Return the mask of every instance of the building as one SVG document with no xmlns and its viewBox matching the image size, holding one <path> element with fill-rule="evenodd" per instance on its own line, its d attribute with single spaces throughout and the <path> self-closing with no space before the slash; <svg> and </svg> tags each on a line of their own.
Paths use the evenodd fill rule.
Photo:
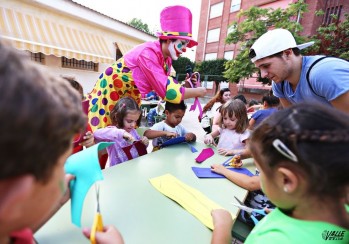
<svg viewBox="0 0 349 244">
<path fill-rule="evenodd" d="M 74 76 L 83 86 L 85 93 L 91 91 L 100 74 L 111 64 L 133 47 L 144 42 L 157 40 L 157 38 L 118 20 L 111 18 L 91 9 L 83 6 L 70 0 L 0 0 L 0 35 L 2 40 L 8 42 L 16 48 L 28 52 L 34 60 L 48 66 L 53 74 Z"/>
<path fill-rule="evenodd" d="M 199 44 L 196 50 L 195 62 L 199 62 L 207 60 L 221 59 L 224 58 L 229 60 L 234 58 L 238 53 L 239 49 L 238 45 L 225 43 L 225 39 L 229 33 L 229 26 L 233 21 L 241 22 L 237 15 L 240 10 L 246 10 L 253 6 L 264 8 L 287 8 L 289 4 L 296 2 L 298 0 L 256 0 L 252 1 L 248 0 L 202 0 L 199 27 L 198 40 Z M 339 19 L 343 19 L 345 13 L 349 13 L 349 1 L 345 0 L 304 0 L 308 5 L 309 12 L 305 13 L 303 17 L 299 20 L 304 28 L 302 35 L 307 36 L 315 34 L 318 27 L 322 24 L 329 24 L 333 20 L 331 14 L 337 15 Z M 259 99 L 271 89 L 270 86 L 264 86 L 258 82 L 257 83 L 255 77 L 241 81 L 237 84 L 230 83 L 229 85 L 233 94 L 241 93 L 250 98 Z M 315 16 L 314 12 L 321 9 L 325 12 L 324 16 Z"/>
</svg>

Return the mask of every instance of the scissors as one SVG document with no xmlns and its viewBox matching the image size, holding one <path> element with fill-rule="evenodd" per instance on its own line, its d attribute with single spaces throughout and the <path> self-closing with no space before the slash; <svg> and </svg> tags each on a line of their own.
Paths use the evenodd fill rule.
<svg viewBox="0 0 349 244">
<path fill-rule="evenodd" d="M 234 195 L 234 197 L 238 202 L 240 204 L 232 203 L 232 204 L 237 207 L 247 212 L 253 221 L 255 225 L 260 221 L 251 213 L 257 213 L 265 216 L 266 215 L 268 214 L 263 210 L 265 209 L 255 209 L 248 207 L 243 203 L 236 197 Z"/>
<path fill-rule="evenodd" d="M 234 167 L 234 163 L 233 160 L 235 156 L 237 155 L 241 155 L 240 154 L 236 154 L 236 155 L 232 155 L 234 156 L 230 157 L 224 162 L 221 164 L 225 167 L 229 167 L 228 166 Z"/>
<path fill-rule="evenodd" d="M 97 210 L 96 214 L 94 218 L 93 226 L 92 226 L 90 238 L 91 244 L 96 244 L 96 238 L 95 240 L 96 233 L 97 231 L 102 232 L 103 230 L 103 225 L 102 216 L 100 212 L 99 197 L 99 185 L 95 184 L 96 195 L 97 203 Z"/>
</svg>

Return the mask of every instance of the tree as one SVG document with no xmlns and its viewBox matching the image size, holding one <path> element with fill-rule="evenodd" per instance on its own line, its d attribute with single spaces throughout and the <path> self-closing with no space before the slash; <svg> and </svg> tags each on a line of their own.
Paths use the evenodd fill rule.
<svg viewBox="0 0 349 244">
<path fill-rule="evenodd" d="M 189 58 L 185 57 L 180 57 L 176 60 L 173 60 L 172 66 L 176 71 L 176 77 L 178 81 L 184 81 L 186 76 L 186 66 L 189 65 L 191 66 L 194 71 L 195 65 L 196 64 L 192 62 Z"/>
<path fill-rule="evenodd" d="M 329 56 L 333 56 L 349 60 L 349 14 L 345 14 L 345 18 L 343 22 L 338 21 L 336 15 L 331 16 L 334 21 L 330 24 L 326 26 L 322 26 L 318 28 L 317 33 L 312 39 L 317 39 L 315 46 L 309 50 L 308 54 L 321 54 Z M 318 11 L 316 15 L 324 15 L 323 11 Z"/>
<path fill-rule="evenodd" d="M 225 68 L 224 77 L 232 82 L 238 83 L 240 80 L 252 77 L 253 75 L 257 74 L 257 81 L 260 81 L 264 83 L 269 83 L 270 81 L 266 79 L 261 79 L 260 75 L 248 56 L 250 48 L 255 41 L 271 27 L 288 29 L 294 36 L 297 43 L 302 43 L 309 40 L 297 34 L 304 28 L 297 22 L 297 16 L 302 16 L 307 10 L 307 4 L 304 4 L 302 0 L 298 2 L 291 4 L 285 9 L 277 9 L 252 7 L 246 11 L 241 10 L 237 17 L 244 19 L 245 20 L 239 23 L 235 22 L 232 23 L 233 31 L 228 36 L 226 40 L 228 44 L 234 43 L 240 45 L 240 51 L 235 59 L 227 61 L 225 64 Z"/>
<path fill-rule="evenodd" d="M 133 18 L 132 20 L 128 22 L 128 24 L 134 27 L 139 30 L 143 31 L 151 35 L 155 35 L 149 30 L 148 24 L 144 23 L 143 23 L 141 19 Z"/>
<path fill-rule="evenodd" d="M 216 89 L 215 93 L 216 93 L 220 82 L 228 80 L 224 77 L 223 73 L 225 70 L 225 63 L 228 61 L 225 59 L 216 59 L 218 60 L 214 60 L 204 61 L 199 64 L 197 64 L 196 69 L 200 74 L 201 76 L 201 80 L 207 80 L 214 81 L 216 85 Z"/>
</svg>

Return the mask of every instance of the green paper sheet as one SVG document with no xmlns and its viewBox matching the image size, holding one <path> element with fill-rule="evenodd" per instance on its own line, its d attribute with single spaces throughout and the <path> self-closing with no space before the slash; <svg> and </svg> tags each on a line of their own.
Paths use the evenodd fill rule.
<svg viewBox="0 0 349 244">
<path fill-rule="evenodd" d="M 71 200 L 71 213 L 72 223 L 81 228 L 81 217 L 83 205 L 84 200 L 89 189 L 95 182 L 99 180 L 103 180 L 103 177 L 98 158 L 98 151 L 103 149 L 115 143 L 112 142 L 102 142 L 95 145 L 70 156 L 67 160 L 65 164 L 65 172 L 71 174 L 75 176 L 74 180 L 70 182 Z"/>
</svg>

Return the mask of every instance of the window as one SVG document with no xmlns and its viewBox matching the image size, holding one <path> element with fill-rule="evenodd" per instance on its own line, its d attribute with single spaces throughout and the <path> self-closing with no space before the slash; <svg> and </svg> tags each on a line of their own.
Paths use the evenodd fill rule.
<svg viewBox="0 0 349 244">
<path fill-rule="evenodd" d="M 224 53 L 224 59 L 229 60 L 233 59 L 234 57 L 234 51 L 227 51 L 225 52 Z"/>
<path fill-rule="evenodd" d="M 227 36 L 234 31 L 235 31 L 237 26 L 236 25 L 232 25 L 228 27 L 227 32 Z"/>
<path fill-rule="evenodd" d="M 218 3 L 211 6 L 210 11 L 210 19 L 217 17 L 222 15 L 223 9 L 223 5 L 224 3 L 222 2 L 220 3 Z"/>
<path fill-rule="evenodd" d="M 231 3 L 230 13 L 231 12 L 235 12 L 240 10 L 241 4 L 241 0 L 232 0 Z"/>
<path fill-rule="evenodd" d="M 43 53 L 34 53 L 30 52 L 30 54 L 31 60 L 32 60 L 39 63 L 44 64 L 45 56 Z"/>
<path fill-rule="evenodd" d="M 207 43 L 215 42 L 219 41 L 220 29 L 221 28 L 216 28 L 218 29 L 213 29 L 208 31 L 207 39 Z"/>
<path fill-rule="evenodd" d="M 205 55 L 205 61 L 212 60 L 216 60 L 217 58 L 217 53 L 208 53 L 206 54 Z"/>
<path fill-rule="evenodd" d="M 339 5 L 335 6 L 334 4 L 330 4 L 333 2 L 327 1 L 326 4 L 325 10 L 325 14 L 323 19 L 323 23 L 324 25 L 328 25 L 335 21 L 340 19 L 343 5 Z M 337 19 L 335 19 L 331 16 L 333 15 L 337 16 Z"/>
<path fill-rule="evenodd" d="M 115 43 L 116 54 L 115 58 L 116 57 L 115 59 L 117 60 L 121 58 L 123 55 L 121 52 L 121 51 L 117 44 Z"/>
<path fill-rule="evenodd" d="M 62 57 L 62 67 L 67 68 L 78 69 L 94 71 L 98 71 L 98 63 L 95 63 L 91 61 L 88 62 L 83 60 L 69 59 L 65 57 Z"/>
</svg>

